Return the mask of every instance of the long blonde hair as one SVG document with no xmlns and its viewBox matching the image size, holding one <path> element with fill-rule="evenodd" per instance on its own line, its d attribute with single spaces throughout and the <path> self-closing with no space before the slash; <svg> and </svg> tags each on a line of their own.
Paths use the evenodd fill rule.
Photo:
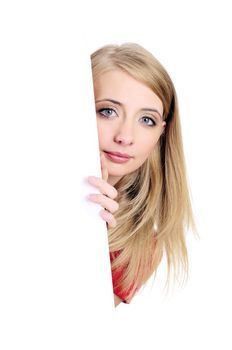
<svg viewBox="0 0 232 350">
<path fill-rule="evenodd" d="M 111 253 L 119 252 L 112 263 L 113 270 L 123 266 L 123 274 L 117 285 L 124 290 L 130 290 L 130 296 L 151 277 L 156 270 L 165 252 L 166 254 L 168 271 L 167 282 L 169 281 L 171 271 L 174 272 L 174 276 L 177 280 L 180 275 L 186 277 L 188 273 L 188 257 L 185 236 L 185 230 L 191 227 L 195 229 L 187 181 L 177 98 L 174 86 L 169 75 L 164 68 L 152 54 L 138 44 L 132 43 L 125 43 L 121 45 L 107 45 L 100 48 L 91 55 L 93 79 L 94 82 L 100 74 L 115 69 L 120 69 L 147 86 L 162 100 L 164 110 L 163 118 L 166 122 L 165 132 L 160 138 L 153 152 L 140 168 L 130 174 L 124 176 L 115 186 L 118 192 L 119 210 L 114 214 L 117 221 L 117 226 L 108 230 L 109 248 Z"/>
</svg>

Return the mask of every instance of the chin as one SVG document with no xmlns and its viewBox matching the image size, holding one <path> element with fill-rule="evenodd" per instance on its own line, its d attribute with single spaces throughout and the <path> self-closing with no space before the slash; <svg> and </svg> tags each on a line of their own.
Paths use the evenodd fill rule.
<svg viewBox="0 0 232 350">
<path fill-rule="evenodd" d="M 109 172 L 109 177 L 116 178 L 121 178 L 134 172 L 136 169 L 134 170 L 130 170 L 123 172 L 110 172 L 110 169 Z"/>
</svg>

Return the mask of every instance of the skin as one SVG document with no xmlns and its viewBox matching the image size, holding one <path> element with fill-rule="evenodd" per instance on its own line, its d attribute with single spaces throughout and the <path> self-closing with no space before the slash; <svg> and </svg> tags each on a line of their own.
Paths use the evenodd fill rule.
<svg viewBox="0 0 232 350">
<path fill-rule="evenodd" d="M 107 227 L 116 227 L 116 221 L 113 214 L 120 208 L 117 199 L 117 192 L 114 186 L 123 176 L 132 172 L 139 168 L 146 160 L 155 147 L 161 135 L 164 131 L 165 123 L 162 119 L 163 111 L 163 107 L 162 102 L 156 94 L 148 87 L 121 70 L 117 69 L 102 74 L 94 83 L 94 89 L 96 109 L 98 134 L 102 174 L 102 178 L 98 178 L 93 176 L 88 177 L 89 183 L 99 189 L 99 194 L 89 194 L 88 199 L 101 205 L 103 209 L 100 212 L 101 217 L 107 223 Z M 120 164 L 116 163 L 109 159 L 106 152 L 119 152 L 124 154 L 128 154 L 131 158 L 126 163 Z M 122 301 L 115 295 L 115 307 Z"/>
</svg>

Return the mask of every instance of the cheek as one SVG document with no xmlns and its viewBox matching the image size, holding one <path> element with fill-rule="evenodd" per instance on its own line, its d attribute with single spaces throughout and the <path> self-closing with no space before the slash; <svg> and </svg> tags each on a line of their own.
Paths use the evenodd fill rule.
<svg viewBox="0 0 232 350">
<path fill-rule="evenodd" d="M 97 123 L 97 129 L 99 141 L 101 140 L 104 134 L 101 124 L 98 122 Z"/>
<path fill-rule="evenodd" d="M 104 133 L 101 133 L 103 132 L 98 129 L 98 137 L 99 145 L 102 145 L 104 142 Z"/>
<path fill-rule="evenodd" d="M 160 134 L 156 134 L 151 137 L 147 138 L 147 137 L 142 139 L 140 143 L 141 144 L 140 151 L 141 149 L 141 154 L 143 154 L 143 156 L 148 156 L 155 148 L 157 143 L 158 143 L 160 136 Z M 143 141 L 146 139 L 146 142 Z"/>
<path fill-rule="evenodd" d="M 108 144 L 110 135 L 109 136 L 109 132 L 106 132 L 103 128 L 98 125 L 97 129 L 98 133 L 98 138 L 99 144 L 100 146 L 104 146 Z"/>
</svg>

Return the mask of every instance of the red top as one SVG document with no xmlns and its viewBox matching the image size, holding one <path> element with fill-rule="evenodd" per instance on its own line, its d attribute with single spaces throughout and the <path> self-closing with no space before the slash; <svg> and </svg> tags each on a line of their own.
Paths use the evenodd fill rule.
<svg viewBox="0 0 232 350">
<path fill-rule="evenodd" d="M 116 284 L 119 279 L 122 275 L 125 269 L 124 267 L 120 267 L 116 269 L 111 269 L 112 276 L 113 290 L 114 294 L 118 296 L 124 303 L 130 303 L 131 300 L 135 294 L 139 289 L 141 286 L 136 288 L 131 297 L 129 299 L 129 294 L 134 286 L 132 283 L 131 287 L 127 290 L 123 290 L 119 287 L 116 287 Z M 114 252 L 113 255 L 110 251 L 110 259 L 111 263 L 120 253 L 120 251 L 116 251 L 118 252 Z M 156 242 L 156 241 L 154 238 L 154 247 Z"/>
<path fill-rule="evenodd" d="M 129 300 L 129 292 L 130 294 L 132 287 L 133 289 L 133 285 L 128 289 L 130 290 L 123 290 L 119 287 L 117 286 L 116 288 L 116 284 L 120 277 L 121 277 L 124 270 L 123 266 L 122 268 L 112 269 L 111 268 L 112 278 L 113 288 L 114 294 L 118 296 L 124 303 L 130 303 L 131 299 L 132 299 L 133 295 L 132 295 Z M 110 258 L 111 264 L 115 257 L 116 257 L 121 253 L 119 252 L 114 252 L 114 256 L 111 252 L 110 254 Z M 135 292 L 134 293 L 135 295 Z"/>
</svg>

